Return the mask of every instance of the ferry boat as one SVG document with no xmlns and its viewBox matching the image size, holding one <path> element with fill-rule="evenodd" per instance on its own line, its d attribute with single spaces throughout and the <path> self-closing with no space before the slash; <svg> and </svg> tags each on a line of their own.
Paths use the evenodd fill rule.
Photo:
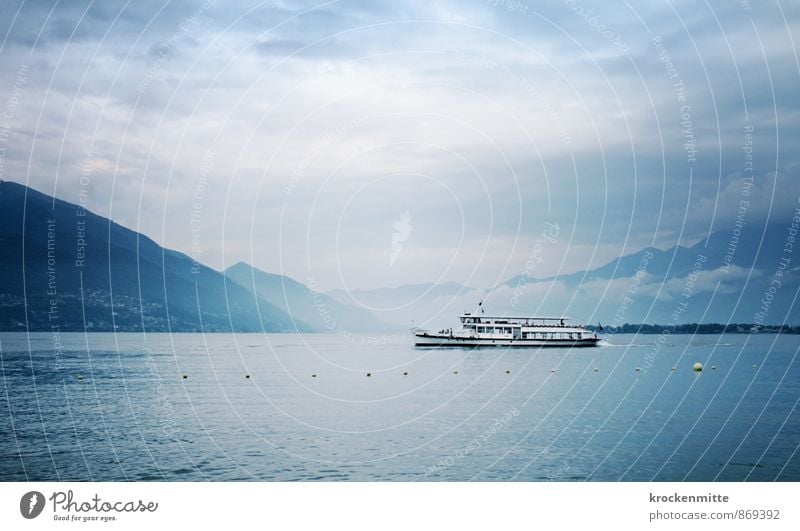
<svg viewBox="0 0 800 531">
<path fill-rule="evenodd" d="M 517 317 L 474 315 L 466 313 L 459 316 L 463 329 L 459 331 L 447 329 L 434 332 L 423 330 L 415 330 L 415 347 L 481 347 L 486 346 L 509 347 L 595 347 L 601 339 L 597 334 L 578 325 L 568 325 L 568 317 Z"/>
</svg>

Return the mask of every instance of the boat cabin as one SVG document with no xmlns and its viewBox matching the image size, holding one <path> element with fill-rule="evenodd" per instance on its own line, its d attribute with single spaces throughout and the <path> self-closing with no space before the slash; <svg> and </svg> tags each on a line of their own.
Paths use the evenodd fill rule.
<svg viewBox="0 0 800 531">
<path fill-rule="evenodd" d="M 581 326 L 567 325 L 568 317 L 517 317 L 473 315 L 466 313 L 459 316 L 464 332 L 473 337 L 507 339 L 574 340 L 582 339 L 590 333 Z"/>
</svg>

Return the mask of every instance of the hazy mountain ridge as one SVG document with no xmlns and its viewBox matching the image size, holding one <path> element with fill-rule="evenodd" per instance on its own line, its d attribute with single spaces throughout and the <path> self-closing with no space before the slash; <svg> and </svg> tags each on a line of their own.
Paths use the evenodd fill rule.
<svg viewBox="0 0 800 531">
<path fill-rule="evenodd" d="M 343 303 L 363 305 L 383 320 L 390 322 L 396 327 L 409 328 L 412 324 L 428 326 L 433 318 L 446 322 L 452 322 L 456 315 L 467 308 L 472 308 L 482 296 L 482 291 L 454 282 L 428 283 L 409 284 L 383 288 L 346 290 L 340 289 L 328 291 L 327 295 Z M 462 304 L 463 299 L 471 299 L 466 307 L 457 307 Z"/>
<path fill-rule="evenodd" d="M 379 306 L 383 304 L 401 305 L 409 303 L 418 298 L 433 298 L 458 294 L 475 291 L 471 288 L 454 282 L 446 282 L 442 283 L 427 283 L 409 284 L 392 287 L 369 289 L 357 289 L 353 290 L 335 289 L 325 293 L 341 302 L 346 303 L 355 301 L 372 306 Z"/>
</svg>

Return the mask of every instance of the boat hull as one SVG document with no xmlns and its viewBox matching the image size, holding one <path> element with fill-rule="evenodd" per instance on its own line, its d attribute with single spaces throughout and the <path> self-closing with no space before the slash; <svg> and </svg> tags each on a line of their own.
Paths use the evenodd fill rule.
<svg viewBox="0 0 800 531">
<path fill-rule="evenodd" d="M 576 347 L 596 347 L 602 339 L 595 337 L 571 340 L 563 339 L 543 339 L 481 338 L 431 334 L 415 334 L 415 346 L 431 348 L 440 347 L 459 347 L 463 348 L 484 347 L 538 348 L 545 347 L 571 348 Z"/>
</svg>

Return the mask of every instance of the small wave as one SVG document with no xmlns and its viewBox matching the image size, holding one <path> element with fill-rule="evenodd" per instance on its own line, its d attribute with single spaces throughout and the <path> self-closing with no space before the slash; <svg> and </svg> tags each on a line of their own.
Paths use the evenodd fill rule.
<svg viewBox="0 0 800 531">
<path fill-rule="evenodd" d="M 759 463 L 745 463 L 735 462 L 731 462 L 727 464 L 729 465 L 727 466 L 734 466 L 752 468 L 764 468 L 764 465 L 763 465 Z"/>
</svg>

